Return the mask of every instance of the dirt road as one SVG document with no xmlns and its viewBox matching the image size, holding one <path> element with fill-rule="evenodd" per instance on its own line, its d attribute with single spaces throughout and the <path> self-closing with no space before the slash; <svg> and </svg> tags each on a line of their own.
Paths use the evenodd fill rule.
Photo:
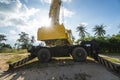
<svg viewBox="0 0 120 80">
<path fill-rule="evenodd" d="M 99 64 L 94 62 L 94 61 L 87 60 L 86 62 L 74 62 L 71 60 L 53 60 L 49 63 L 46 63 L 42 64 L 38 61 L 36 60 L 31 63 L 28 64 L 16 69 L 13 71 L 6 72 L 6 71 L 8 67 L 6 63 L 6 61 L 13 55 L 0 55 L 0 80 L 120 80 L 120 78 L 110 72 L 103 66 Z"/>
</svg>

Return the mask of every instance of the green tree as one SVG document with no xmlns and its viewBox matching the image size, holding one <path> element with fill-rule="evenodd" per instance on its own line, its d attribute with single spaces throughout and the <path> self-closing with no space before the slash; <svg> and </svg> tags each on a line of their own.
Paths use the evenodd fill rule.
<svg viewBox="0 0 120 80">
<path fill-rule="evenodd" d="M 88 32 L 86 32 L 86 31 L 85 27 L 86 29 L 85 25 L 80 24 L 76 29 L 77 29 L 77 32 L 79 32 L 79 37 L 80 35 L 81 40 L 85 40 L 84 39 L 87 33 L 88 35 Z"/>
<path fill-rule="evenodd" d="M 7 48 L 12 48 L 10 44 L 6 44 L 5 41 L 7 40 L 5 35 L 4 34 L 0 34 L 0 49 Z"/>
<path fill-rule="evenodd" d="M 118 34 L 120 34 L 120 23 L 118 26 L 119 30 Z"/>
<path fill-rule="evenodd" d="M 19 39 L 17 39 L 17 43 L 15 43 L 15 47 L 17 44 L 18 47 L 16 48 L 28 49 L 34 42 L 35 40 L 33 35 L 30 39 L 29 36 L 27 33 L 23 32 L 22 31 L 19 35 Z"/>
<path fill-rule="evenodd" d="M 33 35 L 31 38 L 31 42 L 30 43 L 31 45 L 34 44 L 35 40 L 35 37 Z"/>
<path fill-rule="evenodd" d="M 0 43 L 2 43 L 2 41 L 6 41 L 7 40 L 5 35 L 1 34 L 0 35 Z"/>
<path fill-rule="evenodd" d="M 4 47 L 3 46 L 6 44 L 2 41 L 6 41 L 7 40 L 5 35 L 4 34 L 0 34 L 0 49 Z"/>
<path fill-rule="evenodd" d="M 119 47 L 120 41 L 120 34 L 113 34 L 115 35 L 105 37 L 97 38 L 96 39 L 99 44 L 100 52 L 103 53 L 120 53 L 120 45 Z"/>
<path fill-rule="evenodd" d="M 11 49 L 12 48 L 10 44 L 5 44 L 4 43 L 3 48 L 10 48 Z"/>
<path fill-rule="evenodd" d="M 105 29 L 104 31 L 105 26 L 103 25 L 96 25 L 93 29 L 93 31 L 96 33 L 94 35 L 98 37 L 104 37 L 104 36 L 106 33 Z"/>
</svg>

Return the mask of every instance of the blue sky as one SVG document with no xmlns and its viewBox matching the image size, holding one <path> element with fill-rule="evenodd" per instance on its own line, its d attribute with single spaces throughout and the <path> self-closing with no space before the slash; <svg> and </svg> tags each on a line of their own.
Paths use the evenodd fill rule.
<svg viewBox="0 0 120 80">
<path fill-rule="evenodd" d="M 72 30 L 72 32 L 76 39 L 78 39 L 78 32 L 76 32 L 76 27 L 81 24 L 87 25 L 86 26 L 86 30 L 92 35 L 94 35 L 93 28 L 96 24 L 103 24 L 105 25 L 106 35 L 108 35 L 117 34 L 120 30 L 120 28 L 118 28 L 118 25 L 120 25 L 120 0 L 61 0 L 63 1 L 63 5 L 61 10 L 64 11 L 64 23 L 65 27 Z M 48 24 L 49 17 L 48 16 L 50 4 L 51 0 L 0 0 L 0 34 L 4 34 L 6 35 L 8 40 L 7 43 L 9 43 L 13 45 L 15 43 L 19 33 L 22 32 L 22 31 L 27 33 L 36 37 L 37 33 L 37 29 L 40 27 Z M 61 14 L 62 16 L 62 13 Z M 61 17 L 60 18 L 61 20 Z"/>
</svg>

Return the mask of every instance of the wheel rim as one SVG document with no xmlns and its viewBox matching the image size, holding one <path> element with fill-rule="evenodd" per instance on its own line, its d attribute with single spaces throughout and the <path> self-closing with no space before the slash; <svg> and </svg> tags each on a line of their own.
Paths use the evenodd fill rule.
<svg viewBox="0 0 120 80">
<path fill-rule="evenodd" d="M 41 49 L 38 53 L 38 58 L 40 62 L 48 62 L 51 58 L 50 51 L 48 49 L 45 48 Z"/>
<path fill-rule="evenodd" d="M 80 57 L 82 56 L 82 52 L 81 54 L 80 52 L 76 54 L 79 58 Z"/>
<path fill-rule="evenodd" d="M 73 58 L 74 60 L 79 62 L 80 61 L 85 61 L 87 56 L 85 50 L 83 48 L 79 47 L 78 47 L 74 49 L 72 53 Z"/>
<path fill-rule="evenodd" d="M 76 51 L 76 55 L 78 58 L 83 56 L 83 54 L 81 50 L 77 50 L 79 51 Z"/>
<path fill-rule="evenodd" d="M 41 54 L 42 59 L 48 59 L 48 57 L 46 53 L 42 53 L 44 54 Z"/>
</svg>

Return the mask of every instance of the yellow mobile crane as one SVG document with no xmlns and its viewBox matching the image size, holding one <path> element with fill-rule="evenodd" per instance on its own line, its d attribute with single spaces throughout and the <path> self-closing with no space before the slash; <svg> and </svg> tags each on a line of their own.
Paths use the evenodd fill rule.
<svg viewBox="0 0 120 80">
<path fill-rule="evenodd" d="M 47 44 L 46 45 L 50 46 L 51 45 L 55 45 L 56 41 L 60 40 L 61 41 L 61 45 L 70 44 L 74 43 L 73 42 L 71 30 L 69 30 L 65 29 L 64 24 L 60 24 L 59 21 L 60 7 L 62 2 L 60 1 L 62 0 L 52 0 L 51 7 L 50 5 L 49 17 L 51 20 L 51 25 L 50 23 L 49 27 L 42 26 L 42 27 L 38 29 L 37 38 L 38 40 L 43 41 Z"/>
<path fill-rule="evenodd" d="M 42 27 L 38 29 L 38 33 L 37 34 L 38 40 L 42 41 L 46 41 L 45 42 L 47 46 L 43 46 L 45 47 L 39 45 L 37 46 L 33 46 L 27 51 L 31 54 L 29 56 L 19 61 L 15 62 L 11 64 L 9 64 L 9 68 L 10 70 L 14 68 L 18 67 L 22 65 L 26 62 L 30 60 L 31 60 L 36 57 L 38 58 L 40 62 L 46 62 L 50 61 L 52 57 L 61 57 L 72 56 L 74 61 L 80 62 L 81 61 L 85 61 L 87 56 L 89 56 L 93 58 L 100 63 L 104 65 L 108 68 L 115 71 L 115 72 L 120 73 L 120 65 L 116 64 L 113 63 L 105 59 L 98 55 L 99 52 L 97 42 L 95 40 L 89 41 L 84 41 L 80 43 L 82 44 L 76 45 L 72 45 L 72 37 L 71 30 L 69 30 L 65 29 L 64 25 L 59 23 L 59 16 L 60 12 L 61 0 L 52 0 L 52 2 L 50 8 L 49 16 L 51 19 L 51 25 L 48 27 Z M 59 40 L 64 43 L 62 43 L 62 45 L 57 46 L 56 47 L 54 43 L 56 43 L 58 39 Z M 55 46 L 51 46 L 52 45 L 53 45 Z"/>
</svg>

